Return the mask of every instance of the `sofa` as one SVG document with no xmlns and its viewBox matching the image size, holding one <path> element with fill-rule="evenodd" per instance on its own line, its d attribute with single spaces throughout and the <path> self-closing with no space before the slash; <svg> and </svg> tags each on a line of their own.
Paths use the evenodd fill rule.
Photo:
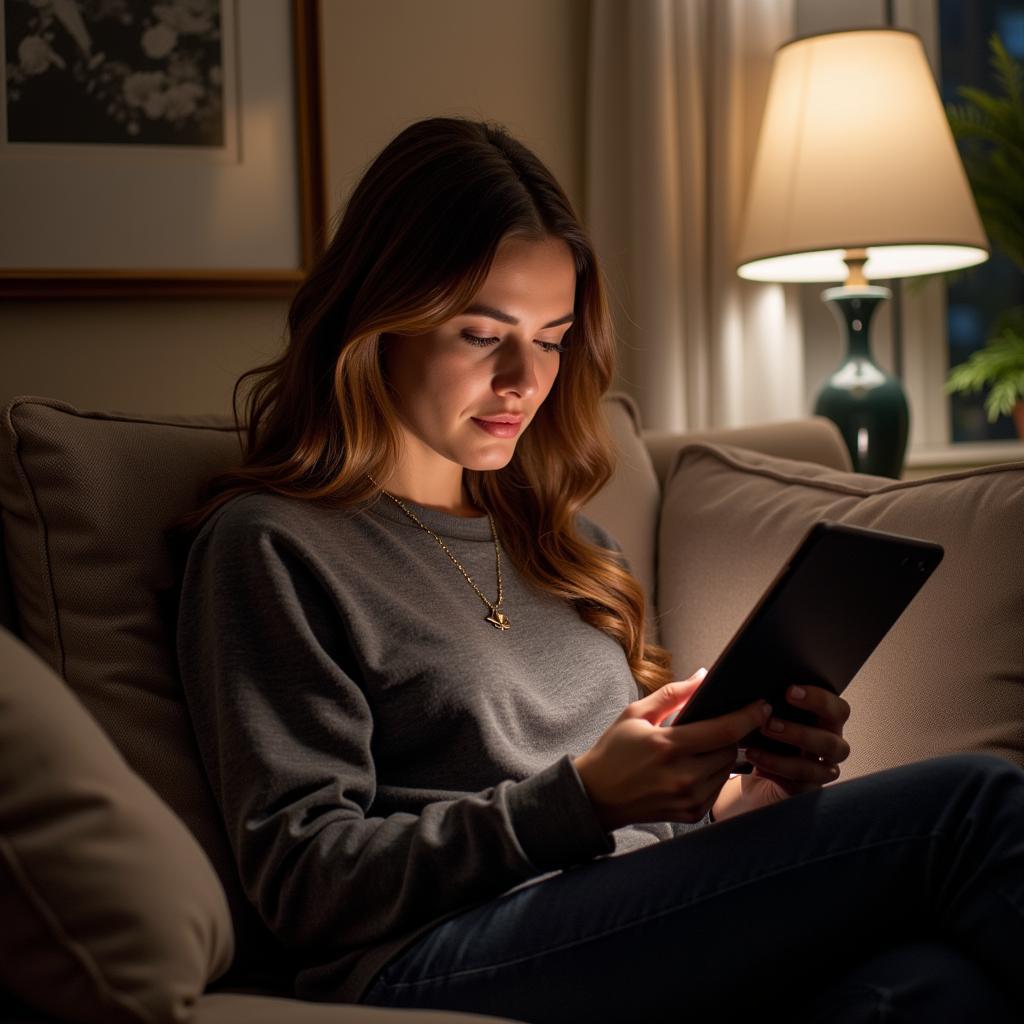
<svg viewBox="0 0 1024 1024">
<path fill-rule="evenodd" d="M 301 1002 L 292 997 L 293 958 L 261 922 L 236 877 L 225 831 L 205 780 L 177 679 L 173 634 L 177 569 L 162 532 L 174 516 L 194 506 L 200 481 L 240 457 L 239 440 L 230 417 L 139 414 L 82 410 L 52 397 L 18 396 L 5 402 L 0 420 L 0 529 L 0 1022 L 296 1022 L 457 1022 L 478 1016 Z M 603 403 L 617 449 L 616 473 L 583 510 L 617 538 L 649 601 L 648 636 L 671 650 L 676 679 L 712 663 L 810 525 L 821 518 L 917 536 L 941 543 L 947 552 L 940 567 L 853 680 L 845 695 L 854 709 L 845 731 L 853 751 L 837 781 L 945 752 L 985 751 L 1024 763 L 1024 461 L 906 482 L 854 473 L 840 433 L 830 421 L 818 417 L 689 435 L 644 430 L 631 397 L 612 392 Z"/>
</svg>

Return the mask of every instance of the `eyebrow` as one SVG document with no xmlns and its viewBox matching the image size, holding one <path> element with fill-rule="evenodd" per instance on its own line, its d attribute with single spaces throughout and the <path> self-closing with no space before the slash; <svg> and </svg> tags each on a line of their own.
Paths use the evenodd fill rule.
<svg viewBox="0 0 1024 1024">
<path fill-rule="evenodd" d="M 482 315 L 495 320 L 514 325 L 519 325 L 519 320 L 511 315 L 495 308 L 483 304 L 475 303 L 466 308 L 461 315 Z M 574 321 L 574 314 L 571 312 L 544 325 L 541 330 Z"/>
</svg>

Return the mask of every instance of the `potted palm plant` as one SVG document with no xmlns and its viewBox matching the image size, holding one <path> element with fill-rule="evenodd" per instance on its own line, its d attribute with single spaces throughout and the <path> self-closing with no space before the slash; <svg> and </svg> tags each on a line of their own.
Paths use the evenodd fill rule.
<svg viewBox="0 0 1024 1024">
<path fill-rule="evenodd" d="M 998 96 L 974 87 L 959 87 L 958 94 L 965 102 L 946 106 L 947 117 L 956 140 L 963 143 L 963 161 L 985 230 L 992 241 L 1024 272 L 1024 65 L 1009 55 L 997 33 L 990 36 L 991 64 L 1002 92 Z M 990 423 L 1000 415 L 1013 415 L 1018 436 L 1024 439 L 1024 305 L 1007 310 L 993 326 L 993 333 L 984 347 L 950 370 L 945 387 L 946 393 L 980 391 L 986 384 L 991 386 L 985 405 Z"/>
</svg>

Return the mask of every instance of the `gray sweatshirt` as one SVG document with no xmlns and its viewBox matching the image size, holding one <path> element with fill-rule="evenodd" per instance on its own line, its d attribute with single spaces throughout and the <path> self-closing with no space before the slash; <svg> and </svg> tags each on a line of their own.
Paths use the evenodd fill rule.
<svg viewBox="0 0 1024 1024">
<path fill-rule="evenodd" d="M 340 512 L 266 492 L 235 497 L 205 523 L 190 551 L 182 585 L 176 644 L 183 687 L 206 772 L 225 820 L 243 886 L 269 927 L 303 956 L 295 993 L 302 998 L 356 1002 L 387 961 L 437 921 L 591 858 L 625 852 L 698 826 L 636 825 L 608 833 L 601 827 L 571 759 L 587 750 L 627 704 L 641 696 L 620 645 L 584 621 L 572 606 L 525 583 L 503 551 L 504 609 L 512 628 L 502 631 L 485 621 L 490 612 L 437 542 L 385 496 L 359 510 Z M 461 518 L 406 501 L 416 515 L 442 538 L 489 601 L 497 598 L 495 551 L 487 518 Z M 621 546 L 603 528 L 581 514 L 577 522 L 584 537 L 621 554 Z"/>
</svg>

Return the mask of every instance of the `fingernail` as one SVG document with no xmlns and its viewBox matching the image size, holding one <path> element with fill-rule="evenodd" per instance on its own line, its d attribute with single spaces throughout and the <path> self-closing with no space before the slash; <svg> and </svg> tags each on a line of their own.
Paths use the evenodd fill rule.
<svg viewBox="0 0 1024 1024">
<path fill-rule="evenodd" d="M 792 686 L 790 693 L 793 698 L 798 700 L 803 699 L 806 695 L 806 690 L 799 686 Z"/>
<path fill-rule="evenodd" d="M 703 679 L 707 674 L 707 668 L 702 667 L 697 670 L 695 677 Z"/>
<path fill-rule="evenodd" d="M 773 709 L 771 705 L 766 701 L 762 701 L 760 706 L 763 717 L 767 719 L 771 714 Z"/>
<path fill-rule="evenodd" d="M 778 720 L 772 720 L 768 726 L 770 730 L 774 732 L 779 733 L 783 732 L 785 727 L 783 723 Z"/>
</svg>

